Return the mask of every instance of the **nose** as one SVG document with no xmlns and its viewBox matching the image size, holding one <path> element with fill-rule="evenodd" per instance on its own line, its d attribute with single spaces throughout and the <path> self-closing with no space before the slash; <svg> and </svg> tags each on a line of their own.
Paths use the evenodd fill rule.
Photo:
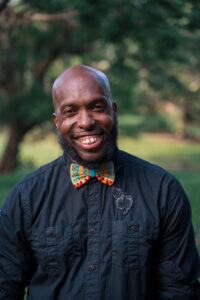
<svg viewBox="0 0 200 300">
<path fill-rule="evenodd" d="M 78 126 L 83 129 L 87 130 L 91 128 L 95 123 L 95 121 L 91 112 L 90 112 L 86 109 L 82 110 L 81 110 L 78 116 Z"/>
</svg>

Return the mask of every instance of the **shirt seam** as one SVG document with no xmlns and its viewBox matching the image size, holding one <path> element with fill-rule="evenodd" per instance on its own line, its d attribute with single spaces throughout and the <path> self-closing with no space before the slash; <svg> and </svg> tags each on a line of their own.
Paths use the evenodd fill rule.
<svg viewBox="0 0 200 300">
<path fill-rule="evenodd" d="M 21 183 L 18 188 L 19 188 L 19 193 L 21 197 L 23 210 L 24 210 L 24 218 L 25 230 L 26 230 L 30 229 L 30 225 L 31 215 L 30 209 L 25 198 L 23 194 L 22 189 L 23 184 Z"/>
</svg>

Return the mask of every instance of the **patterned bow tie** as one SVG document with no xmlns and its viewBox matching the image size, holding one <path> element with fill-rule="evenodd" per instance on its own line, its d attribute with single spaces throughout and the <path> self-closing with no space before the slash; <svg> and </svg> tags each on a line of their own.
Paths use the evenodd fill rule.
<svg viewBox="0 0 200 300">
<path fill-rule="evenodd" d="M 104 164 L 98 169 L 89 169 L 83 166 L 76 163 L 72 163 L 70 167 L 70 174 L 72 183 L 75 188 L 77 188 L 81 186 L 87 182 L 90 178 L 95 177 L 100 181 L 110 186 L 113 184 L 115 177 L 114 170 L 114 166 L 112 161 L 111 161 Z"/>
</svg>

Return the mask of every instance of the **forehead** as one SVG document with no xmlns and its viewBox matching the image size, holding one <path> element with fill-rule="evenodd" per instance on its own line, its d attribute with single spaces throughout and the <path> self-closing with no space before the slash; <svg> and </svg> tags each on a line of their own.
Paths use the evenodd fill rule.
<svg viewBox="0 0 200 300">
<path fill-rule="evenodd" d="M 65 76 L 60 78 L 56 84 L 53 90 L 54 102 L 55 105 L 58 105 L 65 101 L 73 102 L 74 104 L 79 103 L 86 100 L 92 100 L 98 98 L 104 97 L 105 99 L 109 99 L 109 92 L 105 84 L 103 79 L 99 77 L 94 74 L 89 74 L 85 73 L 81 74 L 75 74 L 70 74 L 70 76 Z"/>
</svg>

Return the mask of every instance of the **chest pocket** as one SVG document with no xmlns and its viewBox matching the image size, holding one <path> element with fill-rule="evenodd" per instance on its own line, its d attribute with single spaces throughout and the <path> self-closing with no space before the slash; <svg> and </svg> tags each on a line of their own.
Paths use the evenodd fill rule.
<svg viewBox="0 0 200 300">
<path fill-rule="evenodd" d="M 37 266 L 41 271 L 45 273 L 57 275 L 62 269 L 64 267 L 65 269 L 70 268 L 73 262 L 73 244 L 72 231 L 70 226 L 58 226 L 54 227 L 47 227 L 43 229 L 38 228 L 31 231 L 29 241 Z"/>
<path fill-rule="evenodd" d="M 112 247 L 112 263 L 121 267 L 127 267 L 131 269 L 137 269 L 143 267 L 149 263 L 151 254 L 153 249 L 154 241 L 155 243 L 154 237 L 153 228 L 149 228 L 145 233 L 144 229 L 140 225 L 130 221 L 128 222 L 123 221 L 119 220 L 113 222 Z"/>
</svg>

